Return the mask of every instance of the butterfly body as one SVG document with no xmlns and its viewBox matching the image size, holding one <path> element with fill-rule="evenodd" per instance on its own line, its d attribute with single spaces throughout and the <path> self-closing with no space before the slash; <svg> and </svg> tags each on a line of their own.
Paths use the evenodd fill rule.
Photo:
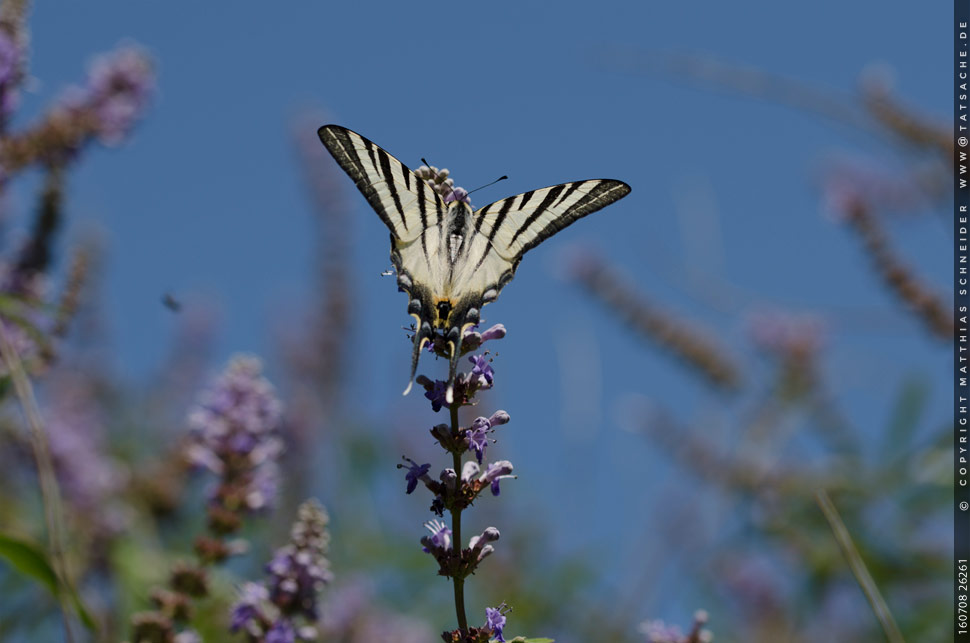
<svg viewBox="0 0 970 643">
<path fill-rule="evenodd" d="M 385 150 L 355 132 L 336 125 L 323 126 L 318 132 L 321 140 L 391 232 L 391 260 L 395 268 L 399 287 L 409 295 L 408 312 L 415 320 L 411 377 L 413 381 L 422 348 L 439 333 L 449 345 L 448 403 L 452 401 L 452 391 L 464 331 L 480 322 L 481 307 L 495 300 L 514 275 L 524 253 L 573 222 L 625 196 L 631 189 L 623 182 L 605 179 L 589 180 L 547 187 L 504 199 L 474 211 L 464 200 L 444 201 L 433 188 Z"/>
<path fill-rule="evenodd" d="M 485 236 L 475 234 L 472 209 L 461 200 L 448 204 L 441 224 L 428 227 L 417 240 L 405 242 L 392 238 L 391 260 L 397 271 L 399 286 L 411 295 L 409 312 L 416 315 L 420 324 L 427 321 L 434 330 L 446 331 L 467 324 L 478 324 L 480 317 L 480 307 L 485 303 L 483 295 L 491 291 L 490 300 L 494 299 L 499 291 L 512 277 L 514 269 L 499 271 L 490 266 L 479 265 L 490 250 Z"/>
</svg>

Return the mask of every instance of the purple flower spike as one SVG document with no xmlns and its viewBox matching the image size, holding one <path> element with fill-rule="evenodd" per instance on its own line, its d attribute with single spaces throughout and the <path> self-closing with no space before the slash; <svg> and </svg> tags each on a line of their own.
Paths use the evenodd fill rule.
<svg viewBox="0 0 970 643">
<path fill-rule="evenodd" d="M 447 203 L 460 200 L 470 204 L 467 191 L 462 188 L 454 186 L 454 180 L 449 177 L 449 171 L 444 168 L 440 169 L 434 166 L 428 166 L 422 165 L 414 171 L 417 176 L 422 179 Z"/>
<path fill-rule="evenodd" d="M 503 324 L 496 324 L 480 334 L 483 343 L 486 341 L 501 339 L 505 337 L 507 331 Z"/>
<path fill-rule="evenodd" d="M 399 464 L 397 468 L 409 468 L 406 475 L 407 485 L 407 494 L 411 494 L 416 488 L 418 481 L 422 481 L 426 483 L 431 482 L 430 476 L 427 475 L 431 465 L 427 463 L 419 466 L 415 461 L 405 457 L 404 459 L 411 464 L 409 466 Z"/>
<path fill-rule="evenodd" d="M 497 410 L 488 420 L 488 422 L 491 427 L 494 427 L 506 424 L 510 421 L 510 416 L 506 411 L 502 410 Z"/>
<path fill-rule="evenodd" d="M 465 432 L 465 440 L 469 450 L 473 450 L 480 465 L 482 463 L 488 444 L 488 433 L 492 431 L 494 427 L 509 423 L 510 417 L 507 412 L 500 410 L 496 411 L 490 418 L 480 417 L 476 418 L 469 429 Z"/>
<path fill-rule="evenodd" d="M 453 468 L 445 468 L 440 474 L 439 478 L 446 488 L 453 491 L 456 487 L 457 481 L 457 475 Z"/>
<path fill-rule="evenodd" d="M 441 380 L 435 380 L 429 389 L 425 393 L 425 397 L 431 401 L 433 411 L 437 412 L 443 407 L 449 408 L 449 406 L 446 400 L 447 387 L 447 383 Z"/>
<path fill-rule="evenodd" d="M 481 535 L 472 537 L 469 542 L 469 547 L 476 557 L 476 563 L 480 563 L 485 558 L 489 555 L 494 552 L 494 547 L 489 543 L 497 541 L 500 537 L 499 529 L 492 527 L 488 527 Z"/>
<path fill-rule="evenodd" d="M 479 416 L 473 423 L 467 434 L 467 440 L 469 448 L 475 452 L 479 464 L 481 464 L 487 447 L 488 441 L 487 435 L 491 427 L 489 420 Z"/>
<path fill-rule="evenodd" d="M 504 639 L 503 632 L 507 620 L 502 610 L 502 605 L 498 608 L 486 607 L 486 623 L 484 627 L 492 632 L 498 641 L 505 643 L 506 639 Z"/>
<path fill-rule="evenodd" d="M 503 460 L 489 464 L 485 473 L 480 476 L 479 480 L 490 485 L 492 494 L 497 497 L 500 493 L 499 483 L 501 479 L 508 478 L 515 478 L 511 474 L 513 467 L 512 463 L 507 460 Z"/>
<path fill-rule="evenodd" d="M 475 565 L 479 564 L 486 558 L 493 553 L 494 553 L 495 549 L 492 545 L 488 544 L 476 550 L 477 555 L 475 559 Z"/>
<path fill-rule="evenodd" d="M 483 355 L 474 355 L 469 357 L 469 361 L 474 365 L 469 375 L 470 381 L 476 383 L 479 388 L 489 388 L 493 385 L 494 372 L 490 365 L 490 360 Z"/>
<path fill-rule="evenodd" d="M 462 201 L 466 203 L 466 204 L 470 204 L 470 200 L 468 196 L 468 192 L 464 188 L 456 187 L 445 199 L 446 203 L 453 201 Z"/>
<path fill-rule="evenodd" d="M 480 467 L 473 461 L 468 461 L 463 466 L 461 479 L 463 483 L 468 483 L 480 473 Z"/>
<path fill-rule="evenodd" d="M 424 546 L 422 550 L 426 553 L 431 553 L 435 550 L 439 550 L 446 551 L 451 549 L 451 541 L 452 531 L 442 522 L 438 520 L 433 520 L 425 523 L 425 527 L 432 533 L 431 537 L 424 536 L 421 541 Z"/>
</svg>

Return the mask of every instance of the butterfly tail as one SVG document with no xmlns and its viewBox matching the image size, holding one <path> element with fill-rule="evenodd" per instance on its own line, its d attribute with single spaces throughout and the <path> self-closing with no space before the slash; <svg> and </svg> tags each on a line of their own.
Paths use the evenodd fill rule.
<svg viewBox="0 0 970 643">
<path fill-rule="evenodd" d="M 457 328 L 452 330 L 448 337 L 448 343 L 450 350 L 449 371 L 446 394 L 446 402 L 451 405 L 454 401 L 454 387 L 457 374 L 458 363 L 461 355 L 460 342 L 460 332 Z"/>
<path fill-rule="evenodd" d="M 423 322 L 415 332 L 409 381 L 403 395 L 407 395 L 412 389 L 421 353 L 425 345 L 431 340 L 432 332 L 430 325 Z"/>
</svg>

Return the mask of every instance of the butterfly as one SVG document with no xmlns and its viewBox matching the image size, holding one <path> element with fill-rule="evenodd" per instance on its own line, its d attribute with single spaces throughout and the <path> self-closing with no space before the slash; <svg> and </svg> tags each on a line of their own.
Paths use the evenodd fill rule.
<svg viewBox="0 0 970 643">
<path fill-rule="evenodd" d="M 573 182 L 532 190 L 474 210 L 461 198 L 447 203 L 430 185 L 392 155 L 361 135 L 338 125 L 325 125 L 317 131 L 322 142 L 390 231 L 391 256 L 399 287 L 410 296 L 407 311 L 415 320 L 410 380 L 405 395 L 411 390 L 422 348 L 440 332 L 450 352 L 446 402 L 453 403 L 453 389 L 464 331 L 480 322 L 482 306 L 495 300 L 512 278 L 524 254 L 570 224 L 628 195 L 631 187 L 619 180 L 599 179 Z"/>
</svg>

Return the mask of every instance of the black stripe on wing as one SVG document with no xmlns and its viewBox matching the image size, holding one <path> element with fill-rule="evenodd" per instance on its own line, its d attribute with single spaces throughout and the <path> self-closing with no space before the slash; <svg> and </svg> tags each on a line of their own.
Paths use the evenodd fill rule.
<svg viewBox="0 0 970 643">
<path fill-rule="evenodd" d="M 340 166 L 352 179 L 358 189 L 394 236 L 405 241 L 414 240 L 429 224 L 429 214 L 433 215 L 432 226 L 442 221 L 445 205 L 438 195 L 432 190 L 403 163 L 367 138 L 338 125 L 325 125 L 317 131 L 322 142 Z"/>
<path fill-rule="evenodd" d="M 515 232 L 509 245 L 514 245 L 516 239 L 546 211 L 566 188 L 566 185 L 559 185 L 550 189 L 533 213 L 526 218 Z M 572 190 L 579 186 L 578 182 L 569 187 Z M 522 203 L 525 204 L 527 200 L 523 194 Z"/>
<path fill-rule="evenodd" d="M 629 186 L 621 181 L 598 179 L 563 184 L 532 191 L 495 202 L 475 212 L 475 230 L 487 235 L 488 243 L 476 267 L 482 265 L 490 252 L 494 251 L 516 265 L 527 251 L 574 222 L 627 195 L 630 191 Z"/>
<path fill-rule="evenodd" d="M 596 180 L 572 183 L 560 200 L 563 204 L 580 186 L 593 182 L 599 183 L 570 206 L 567 210 L 544 225 L 539 231 L 532 233 L 532 238 L 526 242 L 516 256 L 516 262 L 528 251 L 574 222 L 605 207 L 629 194 L 631 189 L 627 184 L 616 180 Z M 552 207 L 557 208 L 559 203 Z"/>
<path fill-rule="evenodd" d="M 485 220 L 485 216 L 488 212 L 494 206 L 501 204 L 495 220 L 487 237 L 488 241 L 477 264 L 475 269 L 478 270 L 482 265 L 492 249 L 494 240 L 505 221 L 507 214 L 511 210 L 516 197 L 509 198 L 492 204 L 480 210 L 475 222 L 475 229 L 477 233 Z"/>
<path fill-rule="evenodd" d="M 391 157 L 384 149 L 377 148 L 377 154 L 380 160 L 380 173 L 385 177 L 387 186 L 389 190 L 391 198 L 405 231 L 408 229 L 408 225 L 399 195 L 391 166 Z M 398 162 L 403 177 L 410 172 L 402 163 Z M 368 145 L 376 147 L 373 143 L 367 141 Z"/>
</svg>

